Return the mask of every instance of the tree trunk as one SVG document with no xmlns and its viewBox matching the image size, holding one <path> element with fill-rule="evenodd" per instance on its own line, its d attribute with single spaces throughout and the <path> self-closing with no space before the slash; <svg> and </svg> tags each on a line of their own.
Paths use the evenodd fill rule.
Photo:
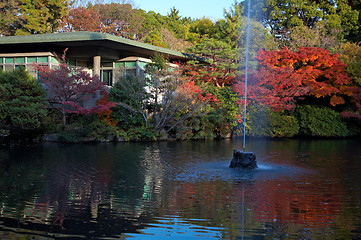
<svg viewBox="0 0 361 240">
<path fill-rule="evenodd" d="M 63 126 L 66 126 L 66 113 L 63 109 L 62 114 Z"/>
</svg>

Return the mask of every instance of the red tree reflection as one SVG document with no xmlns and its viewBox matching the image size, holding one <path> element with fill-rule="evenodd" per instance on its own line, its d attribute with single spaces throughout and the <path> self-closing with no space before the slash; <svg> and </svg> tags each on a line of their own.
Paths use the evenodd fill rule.
<svg viewBox="0 0 361 240">
<path fill-rule="evenodd" d="M 333 223 L 338 212 L 342 207 L 340 202 L 338 196 L 342 195 L 342 189 L 341 185 L 333 183 L 321 182 L 321 181 L 301 183 L 278 179 L 264 182 L 259 181 L 247 192 L 244 194 L 249 197 L 255 212 L 255 219 L 268 222 L 270 221 L 277 222 L 289 222 L 301 224 L 306 224 L 310 226 L 325 225 Z"/>
</svg>

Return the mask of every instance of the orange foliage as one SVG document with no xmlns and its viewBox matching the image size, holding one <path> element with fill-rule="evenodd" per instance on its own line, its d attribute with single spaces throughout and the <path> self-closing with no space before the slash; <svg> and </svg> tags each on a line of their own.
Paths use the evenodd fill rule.
<svg viewBox="0 0 361 240">
<path fill-rule="evenodd" d="M 337 106 L 345 103 L 345 97 L 353 97 L 355 102 L 357 100 L 355 97 L 358 90 L 357 86 L 352 85 L 351 79 L 345 71 L 346 65 L 341 62 L 337 54 L 332 54 L 327 50 L 316 47 L 302 47 L 297 52 L 293 52 L 285 48 L 279 51 L 267 51 L 261 50 L 258 55 L 259 66 L 256 71 L 250 74 L 250 97 L 261 103 L 269 105 L 274 110 L 290 109 L 294 108 L 297 101 L 306 97 L 311 96 L 328 99 L 331 106 Z M 242 95 L 244 87 L 244 83 L 240 82 L 235 85 L 235 91 Z"/>
<path fill-rule="evenodd" d="M 112 112 L 111 107 L 105 109 L 104 110 L 97 113 L 98 117 L 104 120 L 108 125 L 112 126 L 116 126 L 117 124 L 117 122 L 114 122 L 111 118 L 110 116 Z M 109 100 L 109 94 L 104 94 L 99 100 L 98 99 L 96 103 L 98 106 L 100 105 L 104 106 L 109 105 L 110 101 Z M 116 106 L 115 105 L 113 102 L 112 107 Z"/>
</svg>

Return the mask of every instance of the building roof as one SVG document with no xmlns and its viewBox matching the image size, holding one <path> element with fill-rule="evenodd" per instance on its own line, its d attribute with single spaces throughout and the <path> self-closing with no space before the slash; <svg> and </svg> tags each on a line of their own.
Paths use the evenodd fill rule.
<svg viewBox="0 0 361 240">
<path fill-rule="evenodd" d="M 185 61 L 190 59 L 190 55 L 176 51 L 120 37 L 104 33 L 90 32 L 69 32 L 63 33 L 42 34 L 4 37 L 0 37 L 0 53 L 39 52 L 62 52 L 67 48 L 69 49 L 67 53 L 68 56 L 83 58 L 87 58 L 99 55 L 106 59 L 113 61 L 126 57 L 133 56 L 149 58 L 155 54 L 153 53 L 159 53 L 165 55 L 170 61 Z"/>
</svg>

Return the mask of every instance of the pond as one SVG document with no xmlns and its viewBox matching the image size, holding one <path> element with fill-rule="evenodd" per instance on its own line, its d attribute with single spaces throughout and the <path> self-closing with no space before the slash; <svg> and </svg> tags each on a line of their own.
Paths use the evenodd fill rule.
<svg viewBox="0 0 361 240">
<path fill-rule="evenodd" d="M 54 143 L 0 150 L 0 239 L 211 239 L 361 239 L 361 148 L 360 139 L 321 140 L 248 140 L 246 149 L 256 154 L 259 168 L 255 170 L 232 169 L 228 167 L 234 149 L 241 149 L 241 139 L 215 141 L 82 144 L 67 145 Z"/>
</svg>

